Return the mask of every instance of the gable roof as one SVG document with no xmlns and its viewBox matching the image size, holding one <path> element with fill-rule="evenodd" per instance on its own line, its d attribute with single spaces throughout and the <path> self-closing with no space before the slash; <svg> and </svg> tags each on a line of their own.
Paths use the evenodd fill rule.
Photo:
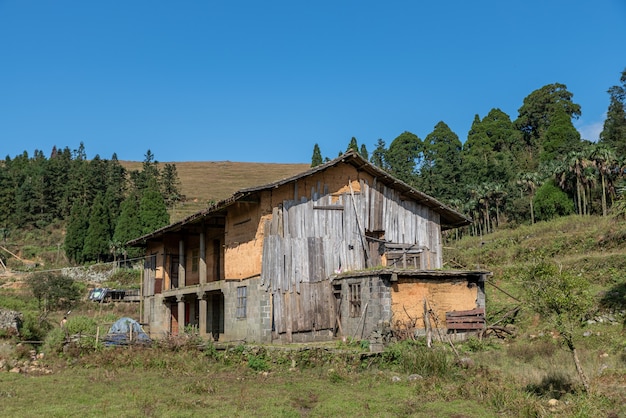
<svg viewBox="0 0 626 418">
<path fill-rule="evenodd" d="M 369 162 L 352 149 L 344 154 L 335 159 L 293 176 L 268 184 L 242 189 L 238 191 L 228 198 L 218 202 L 186 218 L 128 242 L 131 246 L 143 244 L 149 239 L 166 233 L 180 230 L 184 226 L 198 222 L 205 217 L 212 214 L 217 214 L 238 201 L 243 200 L 249 196 L 265 190 L 274 189 L 320 172 L 343 163 L 352 165 L 359 171 L 365 172 L 375 177 L 382 183 L 403 193 L 406 197 L 432 209 L 440 215 L 441 225 L 442 230 L 455 228 L 471 224 L 471 219 L 447 206 L 434 198 L 414 188 Z"/>
</svg>

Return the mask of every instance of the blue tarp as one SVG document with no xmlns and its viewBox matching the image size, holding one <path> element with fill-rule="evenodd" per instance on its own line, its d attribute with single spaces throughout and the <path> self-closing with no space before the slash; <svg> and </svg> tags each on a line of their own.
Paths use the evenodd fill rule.
<svg viewBox="0 0 626 418">
<path fill-rule="evenodd" d="M 132 318 L 124 317 L 119 319 L 112 325 L 104 339 L 105 345 L 115 345 L 140 344 L 149 344 L 151 341 L 148 335 L 143 330 L 140 324 Z"/>
</svg>

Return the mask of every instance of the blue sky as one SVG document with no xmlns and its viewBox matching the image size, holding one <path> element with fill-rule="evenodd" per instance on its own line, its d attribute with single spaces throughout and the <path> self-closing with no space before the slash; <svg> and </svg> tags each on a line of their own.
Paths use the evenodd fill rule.
<svg viewBox="0 0 626 418">
<path fill-rule="evenodd" d="M 159 161 L 197 161 L 310 162 L 314 144 L 319 143 L 323 156 L 333 157 L 346 148 L 352 135 L 371 152 L 380 137 L 388 144 L 405 130 L 424 138 L 442 120 L 464 141 L 476 113 L 482 118 L 493 108 L 500 108 L 514 120 L 526 95 L 552 82 L 564 83 L 582 109 L 582 117 L 574 123 L 585 139 L 596 140 L 609 104 L 608 88 L 619 83 L 620 72 L 626 68 L 626 0 L 437 1 L 214 1 L 54 1 L 0 0 L 0 158 L 41 150 L 48 156 L 53 146 L 75 149 L 84 141 L 88 157 L 110 158 L 115 151 L 121 160 L 142 160 L 149 148 Z"/>
</svg>

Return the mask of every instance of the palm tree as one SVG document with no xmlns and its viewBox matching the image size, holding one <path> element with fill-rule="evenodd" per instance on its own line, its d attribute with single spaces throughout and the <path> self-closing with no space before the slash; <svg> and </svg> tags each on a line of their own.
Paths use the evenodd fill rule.
<svg viewBox="0 0 626 418">
<path fill-rule="evenodd" d="M 579 216 L 584 213 L 583 203 L 584 197 L 584 188 L 585 168 L 589 165 L 589 161 L 585 157 L 583 152 L 573 151 L 568 154 L 567 163 L 568 171 L 574 175 L 576 182 L 576 198 Z"/>
<path fill-rule="evenodd" d="M 535 192 L 539 185 L 539 177 L 538 173 L 534 172 L 527 172 L 525 173 L 520 173 L 517 183 L 521 188 L 522 193 L 527 193 L 529 197 L 531 218 L 531 224 L 534 224 L 534 210 L 533 201 Z"/>
<path fill-rule="evenodd" d="M 614 170 L 616 160 L 614 152 L 609 148 L 603 145 L 596 145 L 591 152 L 591 159 L 598 170 L 601 178 L 602 194 L 602 210 L 603 216 L 607 216 L 607 190 L 612 189 L 612 183 L 611 174 Z"/>
</svg>

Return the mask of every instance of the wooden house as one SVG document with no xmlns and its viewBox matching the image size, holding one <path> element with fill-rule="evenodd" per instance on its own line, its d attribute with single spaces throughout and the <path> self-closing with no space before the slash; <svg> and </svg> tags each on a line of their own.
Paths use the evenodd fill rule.
<svg viewBox="0 0 626 418">
<path fill-rule="evenodd" d="M 142 293 L 143 306 L 141 319 L 153 337 L 179 333 L 187 326 L 196 328 L 200 334 L 224 341 L 242 340 L 259 342 L 328 340 L 338 336 L 366 338 L 383 324 L 398 328 L 412 321 L 417 328 L 423 328 L 424 305 L 437 321 L 434 325 L 442 329 L 460 329 L 482 327 L 484 323 L 484 272 L 442 270 L 442 230 L 463 226 L 472 222 L 468 218 L 367 162 L 358 153 L 349 152 L 336 159 L 297 175 L 271 184 L 245 189 L 187 218 L 134 240 L 128 244 L 145 247 L 146 257 Z M 478 321 L 470 320 L 471 325 L 446 323 L 446 314 L 456 311 L 478 312 Z"/>
</svg>

